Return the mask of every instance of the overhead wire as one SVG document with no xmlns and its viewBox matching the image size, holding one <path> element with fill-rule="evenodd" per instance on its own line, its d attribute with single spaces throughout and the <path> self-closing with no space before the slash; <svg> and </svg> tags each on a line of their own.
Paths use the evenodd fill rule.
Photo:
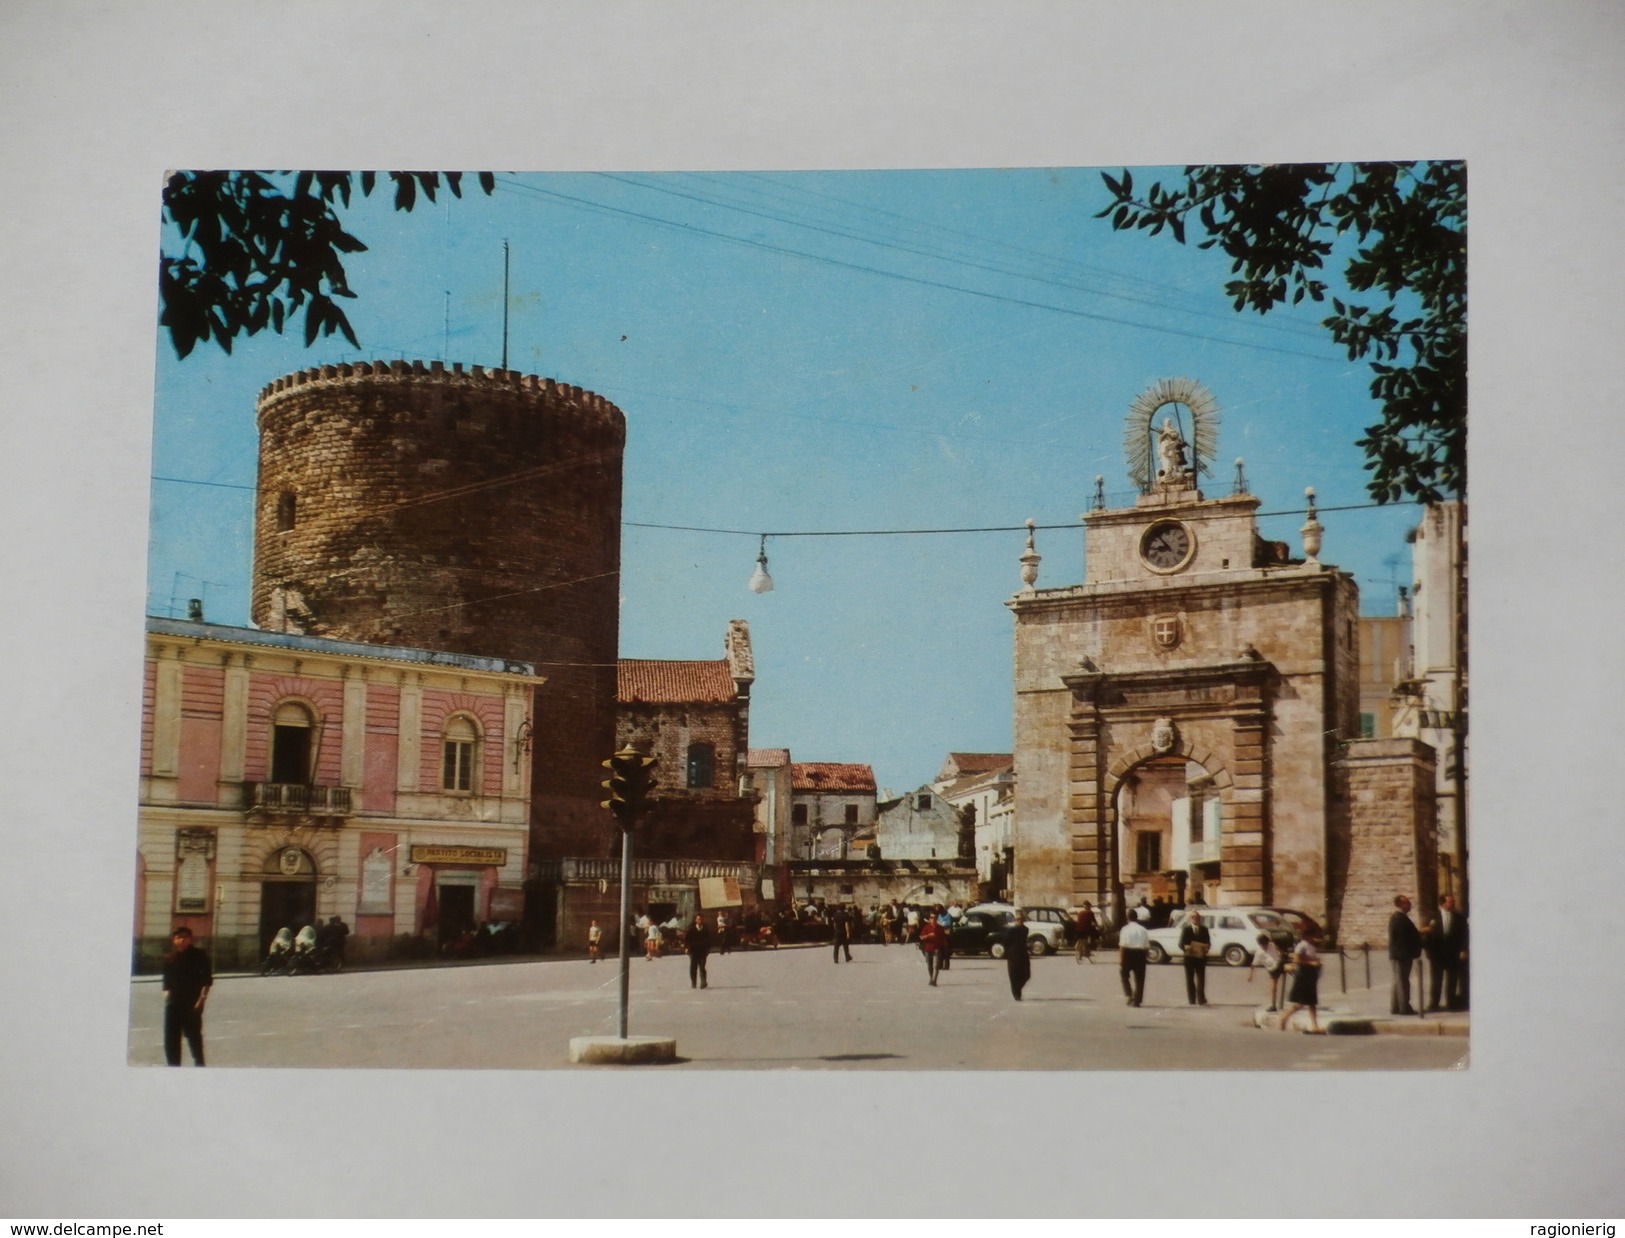
<svg viewBox="0 0 1625 1238">
<path fill-rule="evenodd" d="M 693 235 L 705 236 L 738 245 L 912 284 L 1018 306 L 1057 313 L 1086 320 L 1103 322 L 1212 343 L 1297 357 L 1310 360 L 1343 364 L 1345 359 L 1329 353 L 1315 353 L 1229 338 L 1018 297 L 898 272 L 740 236 L 567 194 L 498 177 L 496 182 L 512 191 L 557 200 L 593 210 L 635 219 Z"/>
<path fill-rule="evenodd" d="M 596 173 L 599 177 L 806 229 L 1028 281 L 1176 312 L 1230 322 L 1245 321 L 1249 326 L 1304 338 L 1322 338 L 1324 329 L 1320 325 L 1259 319 L 1238 320 L 1234 315 L 1169 303 L 1166 298 L 1135 294 L 1053 277 L 1055 265 L 1093 273 L 1131 285 L 1138 283 L 1153 291 L 1180 293 L 1171 286 L 1143 280 L 1065 258 L 956 230 L 811 190 L 804 192 L 860 210 L 873 210 L 910 227 L 963 237 L 977 245 L 1005 249 L 1020 257 L 1044 264 L 1049 275 L 1011 268 L 929 248 L 921 248 L 889 239 L 750 207 L 729 201 L 726 195 L 706 196 L 684 192 L 671 186 L 611 173 Z M 724 184 L 719 179 L 700 176 L 701 180 Z"/>
</svg>

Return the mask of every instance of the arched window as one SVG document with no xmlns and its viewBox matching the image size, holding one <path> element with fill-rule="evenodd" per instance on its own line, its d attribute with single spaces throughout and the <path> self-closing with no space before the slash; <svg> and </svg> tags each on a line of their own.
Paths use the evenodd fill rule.
<svg viewBox="0 0 1625 1238">
<path fill-rule="evenodd" d="M 311 782 L 315 727 L 312 715 L 306 707 L 295 701 L 285 701 L 278 705 L 273 714 L 271 741 L 270 782 L 280 784 L 307 784 Z"/>
<path fill-rule="evenodd" d="M 703 788 L 713 786 L 714 780 L 715 751 L 713 745 L 701 742 L 690 745 L 687 756 L 687 787 L 692 788 Z"/>
<path fill-rule="evenodd" d="M 473 720 L 463 715 L 456 715 L 447 720 L 443 734 L 442 789 L 454 792 L 472 792 L 475 788 L 474 775 L 479 735 Z"/>
</svg>

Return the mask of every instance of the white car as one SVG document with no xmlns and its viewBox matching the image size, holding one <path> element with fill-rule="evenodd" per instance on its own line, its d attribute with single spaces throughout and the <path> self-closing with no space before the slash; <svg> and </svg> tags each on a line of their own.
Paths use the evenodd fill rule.
<svg viewBox="0 0 1625 1238">
<path fill-rule="evenodd" d="M 1247 966 L 1257 948 L 1257 937 L 1262 932 L 1269 933 L 1285 952 L 1290 952 L 1296 938 L 1286 920 L 1274 910 L 1261 907 L 1198 907 L 1176 910 L 1167 927 L 1149 930 L 1148 962 L 1158 964 L 1182 957 L 1178 939 L 1189 911 L 1199 911 L 1211 937 L 1210 960 L 1220 960 L 1233 967 Z"/>
</svg>

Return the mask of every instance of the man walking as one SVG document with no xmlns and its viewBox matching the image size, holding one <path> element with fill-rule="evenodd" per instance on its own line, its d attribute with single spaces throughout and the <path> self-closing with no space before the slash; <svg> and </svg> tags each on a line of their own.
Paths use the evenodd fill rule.
<svg viewBox="0 0 1625 1238">
<path fill-rule="evenodd" d="M 181 1042 L 184 1034 L 195 1066 L 205 1066 L 203 1040 L 203 1012 L 212 984 L 212 971 L 207 954 L 194 945 L 192 930 L 183 925 L 172 931 L 172 951 L 165 957 L 162 982 L 165 1007 L 164 1026 L 164 1044 L 167 1063 L 173 1067 L 181 1066 Z"/>
<path fill-rule="evenodd" d="M 1149 946 L 1149 936 L 1145 923 L 1136 917 L 1128 919 L 1119 933 L 1120 977 L 1127 1004 L 1138 1008 L 1142 1003 Z"/>
<path fill-rule="evenodd" d="M 850 912 L 843 904 L 835 909 L 831 922 L 834 962 L 838 964 L 844 951 L 846 962 L 851 962 L 850 944 L 852 933 L 852 920 Z"/>
<path fill-rule="evenodd" d="M 1388 940 L 1392 977 L 1390 1010 L 1392 1015 L 1413 1015 L 1417 1013 L 1411 1002 L 1410 983 L 1412 964 L 1421 954 L 1420 932 L 1408 915 L 1412 905 L 1407 896 L 1401 895 L 1393 900 L 1396 910 L 1390 918 L 1388 929 Z"/>
<path fill-rule="evenodd" d="M 1023 990 L 1031 975 L 1031 962 L 1028 947 L 1029 931 L 1026 925 L 1024 913 L 1019 910 L 1015 913 L 1013 922 L 1004 932 L 1005 953 L 1009 982 L 1013 999 L 1021 1002 Z"/>
<path fill-rule="evenodd" d="M 1087 958 L 1092 964 L 1092 954 L 1099 929 L 1094 910 L 1089 901 L 1085 900 L 1076 917 L 1075 932 L 1076 959 L 1080 964 Z"/>
<path fill-rule="evenodd" d="M 1182 953 L 1188 1004 L 1205 1006 L 1207 1002 L 1205 994 L 1205 976 L 1211 944 L 1211 935 L 1200 914 L 1192 909 L 1181 929 L 1178 941 Z"/>
<path fill-rule="evenodd" d="M 690 972 L 691 988 L 708 989 L 706 966 L 712 942 L 712 936 L 707 926 L 703 915 L 697 913 L 685 936 L 684 945 L 690 961 Z"/>
</svg>

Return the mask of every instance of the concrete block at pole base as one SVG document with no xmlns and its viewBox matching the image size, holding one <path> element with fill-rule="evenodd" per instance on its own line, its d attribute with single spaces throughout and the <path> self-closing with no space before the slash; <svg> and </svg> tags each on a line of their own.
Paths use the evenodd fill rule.
<svg viewBox="0 0 1625 1238">
<path fill-rule="evenodd" d="M 674 1038 L 651 1036 L 631 1036 L 624 1038 L 609 1036 L 573 1037 L 570 1042 L 570 1059 L 571 1063 L 623 1065 L 654 1064 L 676 1061 L 676 1043 Z"/>
</svg>

